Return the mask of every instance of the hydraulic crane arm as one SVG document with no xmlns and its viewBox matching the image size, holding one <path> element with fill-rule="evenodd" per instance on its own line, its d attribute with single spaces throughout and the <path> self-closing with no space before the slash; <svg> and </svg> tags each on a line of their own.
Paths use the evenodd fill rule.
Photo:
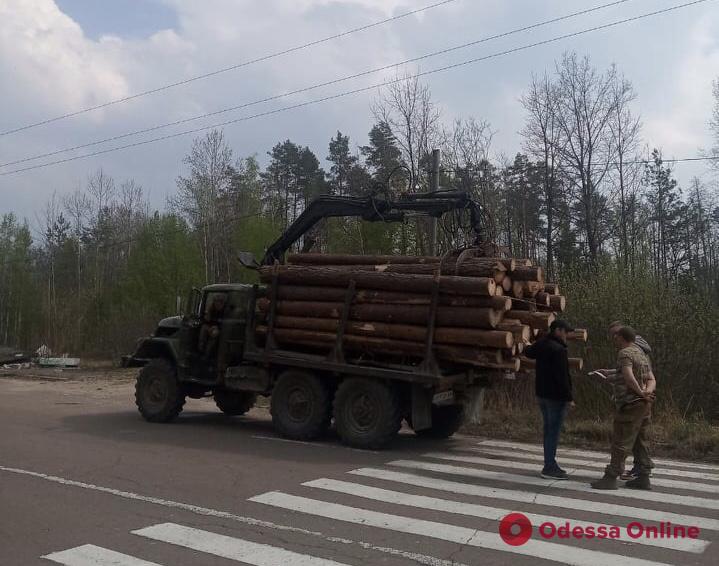
<svg viewBox="0 0 719 566">
<path fill-rule="evenodd" d="M 372 222 L 378 221 L 391 222 L 402 221 L 408 213 L 433 217 L 439 217 L 450 210 L 469 210 L 472 228 L 475 234 L 475 244 L 481 243 L 481 226 L 479 205 L 471 199 L 466 192 L 454 191 L 438 191 L 428 193 L 406 194 L 393 201 L 372 196 L 364 197 L 348 197 L 324 195 L 313 200 L 307 207 L 274 243 L 268 247 L 261 265 L 272 265 L 276 260 L 282 261 L 285 252 L 298 240 L 324 218 L 339 217 L 360 217 L 364 220 Z"/>
</svg>

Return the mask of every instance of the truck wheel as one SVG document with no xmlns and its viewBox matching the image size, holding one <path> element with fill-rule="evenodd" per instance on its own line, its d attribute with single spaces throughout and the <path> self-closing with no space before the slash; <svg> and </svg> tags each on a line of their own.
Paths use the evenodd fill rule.
<svg viewBox="0 0 719 566">
<path fill-rule="evenodd" d="M 274 427 L 283 436 L 298 440 L 310 440 L 316 438 L 326 431 L 330 422 L 330 395 L 327 387 L 319 378 L 312 374 L 300 371 L 289 370 L 282 373 L 272 391 L 270 409 Z"/>
<path fill-rule="evenodd" d="M 432 406 L 432 428 L 420 430 L 414 433 L 423 438 L 445 439 L 451 437 L 460 428 L 464 421 L 464 409 L 462 405 L 447 405 L 443 406 Z"/>
<path fill-rule="evenodd" d="M 182 410 L 185 402 L 185 396 L 177 379 L 175 368 L 167 359 L 153 359 L 141 369 L 136 382 L 135 393 L 136 404 L 140 413 L 149 422 L 168 422 L 176 418 Z"/>
<path fill-rule="evenodd" d="M 243 415 L 249 411 L 255 404 L 257 398 L 256 394 L 250 392 L 232 391 L 222 389 L 218 389 L 213 392 L 214 399 L 217 406 L 225 415 L 232 416 L 238 416 Z"/>
<path fill-rule="evenodd" d="M 384 446 L 395 437 L 401 426 L 402 414 L 397 394 L 391 387 L 380 381 L 360 378 L 349 378 L 340 384 L 334 402 L 334 415 L 337 431 L 345 444 L 361 448 L 375 449 Z"/>
</svg>

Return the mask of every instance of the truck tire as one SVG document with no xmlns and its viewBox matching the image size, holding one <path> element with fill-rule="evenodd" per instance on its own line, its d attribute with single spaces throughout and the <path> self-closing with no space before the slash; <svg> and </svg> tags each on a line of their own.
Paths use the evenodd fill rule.
<svg viewBox="0 0 719 566">
<path fill-rule="evenodd" d="M 330 423 L 331 402 L 328 388 L 317 376 L 302 371 L 288 370 L 281 374 L 272 391 L 270 409 L 274 428 L 284 437 L 297 440 L 308 440 L 315 439 L 326 431 Z"/>
<path fill-rule="evenodd" d="M 181 386 L 178 382 L 175 369 L 172 363 L 165 359 L 153 359 L 141 369 L 136 381 L 135 394 L 135 401 L 141 415 L 149 422 L 169 422 L 176 418 L 181 412 L 185 402 L 185 396 Z"/>
<path fill-rule="evenodd" d="M 226 415 L 231 416 L 241 416 L 248 412 L 255 404 L 257 396 L 255 393 L 238 391 L 232 391 L 224 389 L 218 389 L 213 392 L 213 396 L 217 407 Z"/>
<path fill-rule="evenodd" d="M 464 421 L 464 407 L 461 405 L 447 405 L 443 406 L 432 406 L 432 428 L 415 431 L 415 434 L 423 438 L 444 439 L 451 437 L 462 425 Z"/>
<path fill-rule="evenodd" d="M 402 413 L 398 396 L 395 390 L 385 383 L 375 380 L 360 378 L 348 378 L 340 384 L 334 402 L 334 416 L 337 432 L 345 444 L 358 448 L 375 449 L 383 447 L 393 439 L 401 427 Z"/>
</svg>

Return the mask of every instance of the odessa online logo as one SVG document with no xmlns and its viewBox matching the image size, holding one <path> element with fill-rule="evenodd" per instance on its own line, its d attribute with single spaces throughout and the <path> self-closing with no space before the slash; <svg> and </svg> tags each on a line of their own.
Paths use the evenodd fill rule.
<svg viewBox="0 0 719 566">
<path fill-rule="evenodd" d="M 700 532 L 699 527 L 691 526 L 673 525 L 669 522 L 661 522 L 657 525 L 645 525 L 637 521 L 631 522 L 623 528 L 617 525 L 595 524 L 589 524 L 585 523 L 574 525 L 569 521 L 559 524 L 547 521 L 536 527 L 540 538 L 547 540 L 556 539 L 615 539 L 634 540 L 642 538 L 651 539 L 679 539 L 683 538 L 698 539 Z M 506 544 L 513 546 L 519 546 L 525 544 L 531 537 L 533 533 L 533 525 L 526 515 L 514 512 L 509 514 L 502 518 L 499 525 L 499 535 Z"/>
</svg>

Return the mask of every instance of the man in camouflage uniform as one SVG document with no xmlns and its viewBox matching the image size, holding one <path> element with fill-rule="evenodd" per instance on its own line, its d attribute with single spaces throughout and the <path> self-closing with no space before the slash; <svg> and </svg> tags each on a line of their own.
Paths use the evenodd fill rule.
<svg viewBox="0 0 719 566">
<path fill-rule="evenodd" d="M 606 376 L 613 386 L 616 409 L 613 426 L 610 464 L 606 467 L 604 477 L 590 484 L 595 489 L 617 489 L 617 477 L 623 472 L 625 460 L 628 454 L 633 452 L 638 470 L 638 477 L 625 483 L 627 487 L 637 489 L 651 489 L 649 477 L 651 468 L 651 461 L 645 439 L 652 403 L 655 397 L 656 382 L 649 359 L 642 349 L 635 343 L 636 333 L 632 328 L 625 326 L 614 332 L 613 341 L 618 350 L 617 369 L 616 374 Z"/>
<path fill-rule="evenodd" d="M 648 342 L 641 336 L 636 334 L 635 344 L 640 347 L 647 356 L 651 362 L 652 349 Z M 608 334 L 610 341 L 613 341 L 614 334 L 626 324 L 618 320 L 611 323 L 608 328 Z M 638 477 L 638 468 L 635 463 L 631 470 L 622 472 L 619 478 L 625 481 Z M 642 427 L 642 431 L 635 446 L 637 446 L 642 442 L 647 442 L 647 438 L 642 434 L 647 430 L 651 420 L 651 414 L 646 417 L 647 421 L 646 426 Z M 618 369 L 601 369 L 600 372 L 606 376 L 616 376 Z M 655 466 L 652 460 L 651 466 L 652 470 Z M 635 455 L 634 459 L 636 462 L 637 458 Z"/>
</svg>

